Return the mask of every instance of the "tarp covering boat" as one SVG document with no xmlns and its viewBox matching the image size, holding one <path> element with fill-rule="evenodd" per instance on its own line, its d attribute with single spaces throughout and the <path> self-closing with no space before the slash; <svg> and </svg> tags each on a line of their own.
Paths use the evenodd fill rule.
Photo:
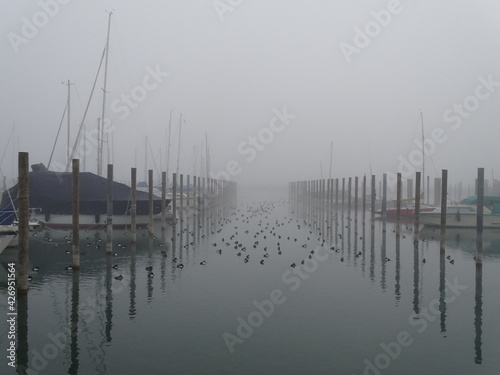
<svg viewBox="0 0 500 375">
<path fill-rule="evenodd" d="M 55 214 L 70 215 L 72 211 L 72 172 L 58 172 L 50 171 L 42 164 L 32 166 L 33 171 L 29 173 L 29 182 L 30 194 L 29 207 L 42 208 L 42 214 L 46 215 Z M 81 172 L 79 178 L 80 214 L 103 215 L 107 214 L 107 200 L 108 184 L 107 179 L 89 172 Z M 112 186 L 113 194 L 113 215 L 130 215 L 131 201 L 131 187 L 114 181 Z M 4 192 L 0 204 L 0 211 L 11 211 L 17 208 L 18 185 L 15 186 Z M 149 194 L 137 190 L 137 215 L 148 215 Z M 153 214 L 161 213 L 161 198 L 153 196 Z"/>
<path fill-rule="evenodd" d="M 492 214 L 500 214 L 500 197 L 498 196 L 488 196 L 484 195 L 483 200 L 484 206 L 490 209 Z M 459 202 L 462 204 L 473 205 L 477 205 L 477 197 L 476 195 L 472 195 Z"/>
</svg>

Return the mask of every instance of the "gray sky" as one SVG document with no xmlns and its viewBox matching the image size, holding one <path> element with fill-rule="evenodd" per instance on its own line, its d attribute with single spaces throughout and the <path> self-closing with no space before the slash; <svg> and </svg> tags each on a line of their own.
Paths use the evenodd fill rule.
<svg viewBox="0 0 500 375">
<path fill-rule="evenodd" d="M 176 170 L 179 115 L 185 119 L 181 135 L 180 171 L 192 175 L 194 154 L 205 154 L 202 145 L 207 132 L 211 155 L 211 172 L 233 172 L 231 179 L 244 183 L 285 183 L 292 180 L 315 179 L 329 176 L 330 145 L 333 141 L 333 178 L 421 169 L 415 140 L 420 140 L 420 109 L 423 113 L 425 132 L 431 155 L 426 157 L 426 169 L 433 178 L 444 168 L 449 170 L 451 181 L 474 178 L 478 167 L 485 167 L 487 177 L 500 175 L 497 158 L 500 103 L 500 3 L 495 0 L 470 1 L 458 0 L 427 1 L 287 0 L 266 1 L 208 0 L 128 1 L 27 0 L 1 2 L 0 74 L 1 148 L 8 149 L 0 167 L 10 179 L 15 169 L 14 151 L 30 151 L 30 163 L 47 163 L 66 101 L 68 88 L 60 82 L 71 80 L 71 139 L 75 140 L 105 43 L 108 10 L 113 10 L 110 41 L 106 113 L 113 127 L 115 173 L 118 179 L 129 180 L 130 168 L 137 162 L 140 180 L 144 175 L 144 138 L 148 136 L 157 168 L 165 170 L 166 136 L 171 110 L 173 114 L 170 171 Z M 86 121 L 88 132 L 95 128 L 101 113 L 103 80 L 101 75 Z M 67 130 L 64 124 L 53 160 L 65 164 Z M 88 144 L 87 170 L 96 172 L 96 148 Z M 14 139 L 6 144 L 15 123 Z M 138 100 L 125 101 L 127 95 Z"/>
</svg>

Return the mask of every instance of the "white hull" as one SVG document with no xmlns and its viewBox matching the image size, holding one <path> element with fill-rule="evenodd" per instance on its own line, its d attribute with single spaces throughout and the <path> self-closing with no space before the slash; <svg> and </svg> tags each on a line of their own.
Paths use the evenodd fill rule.
<svg viewBox="0 0 500 375">
<path fill-rule="evenodd" d="M 477 224 L 477 215 L 474 213 L 463 213 L 459 215 L 455 213 L 451 213 L 446 215 L 446 227 L 455 228 L 475 228 Z M 426 213 L 421 213 L 420 218 L 420 223 L 426 226 L 431 226 L 433 227 L 440 226 L 441 220 L 441 213 L 428 212 Z M 500 228 L 500 215 L 484 214 L 483 217 L 483 228 Z"/>
<path fill-rule="evenodd" d="M 101 228 L 105 226 L 107 217 L 106 215 L 82 215 L 79 216 L 79 221 L 80 227 L 91 228 Z M 72 215 L 61 215 L 51 214 L 48 221 L 44 220 L 39 220 L 44 226 L 49 228 L 54 227 L 68 227 L 72 226 Z M 131 215 L 113 215 L 113 227 L 129 227 L 131 224 Z M 145 226 L 149 224 L 149 215 L 136 215 L 136 224 L 139 226 Z M 167 211 L 165 215 L 167 221 L 172 219 L 172 213 Z M 154 220 L 161 220 L 161 214 L 154 215 Z"/>
<path fill-rule="evenodd" d="M 13 233 L 11 234 L 0 234 L 0 254 L 8 247 L 17 245 L 17 234 Z"/>
</svg>

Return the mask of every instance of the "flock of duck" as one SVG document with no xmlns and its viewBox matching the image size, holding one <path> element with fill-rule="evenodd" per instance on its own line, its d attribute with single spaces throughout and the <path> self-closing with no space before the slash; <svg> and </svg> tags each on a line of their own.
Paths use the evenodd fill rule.
<svg viewBox="0 0 500 375">
<path fill-rule="evenodd" d="M 286 251 L 300 247 L 304 249 L 314 248 L 305 252 L 301 252 L 305 257 L 290 264 L 291 269 L 304 264 L 307 260 L 312 258 L 315 246 L 320 246 L 338 254 L 342 250 L 338 247 L 330 245 L 342 241 L 342 233 L 337 233 L 337 237 L 332 238 L 333 226 L 339 223 L 326 223 L 327 234 L 329 246 L 316 220 L 310 223 L 304 220 L 300 220 L 292 214 L 278 217 L 277 209 L 288 205 L 285 199 L 267 202 L 251 202 L 243 203 L 232 211 L 229 217 L 219 217 L 216 221 L 216 229 L 206 233 L 215 241 L 211 245 L 219 256 L 229 254 L 233 254 L 242 259 L 243 263 L 248 264 L 254 259 L 261 265 L 266 264 L 271 258 L 281 256 Z M 101 249 L 102 240 L 99 238 L 92 242 L 87 236 L 85 246 L 89 248 L 93 247 L 97 250 Z M 175 235 L 181 238 L 185 235 L 195 236 L 195 230 L 188 231 L 188 228 L 181 228 Z M 182 270 L 185 266 L 179 258 L 172 255 L 172 267 Z M 185 249 L 199 247 L 194 239 L 181 247 Z M 148 277 L 154 277 L 153 265 L 149 264 L 145 267 Z M 119 242 L 115 244 L 117 249 L 123 250 L 127 248 L 125 243 Z M 361 257 L 363 253 L 355 249 L 353 254 L 355 258 Z M 163 258 L 170 257 L 167 251 L 161 249 L 160 253 Z M 63 237 L 66 244 L 71 244 L 71 235 Z M 119 273 L 114 278 L 121 281 L 125 277 Z M 203 266 L 208 264 L 207 260 L 201 260 L 198 265 Z M 36 272 L 40 270 L 40 266 L 34 266 L 31 271 Z M 113 264 L 113 270 L 119 270 L 119 264 Z M 291 236 L 291 229 L 296 227 L 295 236 Z M 65 266 L 65 270 L 72 270 L 72 265 Z M 454 260 L 448 255 L 449 262 L 454 265 Z M 157 246 L 161 248 L 165 245 L 160 241 Z M 64 251 L 68 256 L 72 252 L 68 249 Z M 86 256 L 86 251 L 80 251 L 81 256 Z M 53 239 L 46 237 L 46 241 L 51 242 Z M 172 243 L 175 244 L 175 237 L 171 237 Z M 341 256 L 339 261 L 344 262 L 345 258 Z M 390 261 L 390 257 L 385 257 L 386 262 Z M 202 234 L 201 239 L 206 238 L 206 234 Z M 118 252 L 114 252 L 112 256 L 118 256 Z M 55 248 L 60 243 L 54 243 Z M 359 235 L 360 241 L 364 238 Z M 29 281 L 33 279 L 30 274 Z M 199 226 L 200 232 L 203 226 Z M 423 258 L 423 264 L 427 260 Z M 153 241 L 157 238 L 152 236 Z"/>
</svg>

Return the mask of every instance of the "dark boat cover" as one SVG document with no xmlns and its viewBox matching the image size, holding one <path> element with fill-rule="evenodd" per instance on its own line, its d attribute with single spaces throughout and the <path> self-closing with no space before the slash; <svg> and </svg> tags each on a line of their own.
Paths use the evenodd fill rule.
<svg viewBox="0 0 500 375">
<path fill-rule="evenodd" d="M 29 207 L 34 208 L 42 208 L 42 214 L 72 214 L 72 172 L 58 172 L 50 171 L 42 164 L 32 166 L 33 171 L 29 173 L 29 184 L 30 194 Z M 107 211 L 107 179 L 89 172 L 81 172 L 79 179 L 80 214 L 105 215 Z M 130 214 L 131 202 L 131 188 L 124 184 L 113 181 L 113 215 L 120 215 Z M 7 212 L 17 210 L 18 184 L 3 193 L 0 205 L 0 211 Z M 149 194 L 137 190 L 137 215 L 148 215 Z M 161 213 L 161 198 L 153 196 L 153 214 Z M 167 199 L 166 206 L 169 203 Z"/>
</svg>

